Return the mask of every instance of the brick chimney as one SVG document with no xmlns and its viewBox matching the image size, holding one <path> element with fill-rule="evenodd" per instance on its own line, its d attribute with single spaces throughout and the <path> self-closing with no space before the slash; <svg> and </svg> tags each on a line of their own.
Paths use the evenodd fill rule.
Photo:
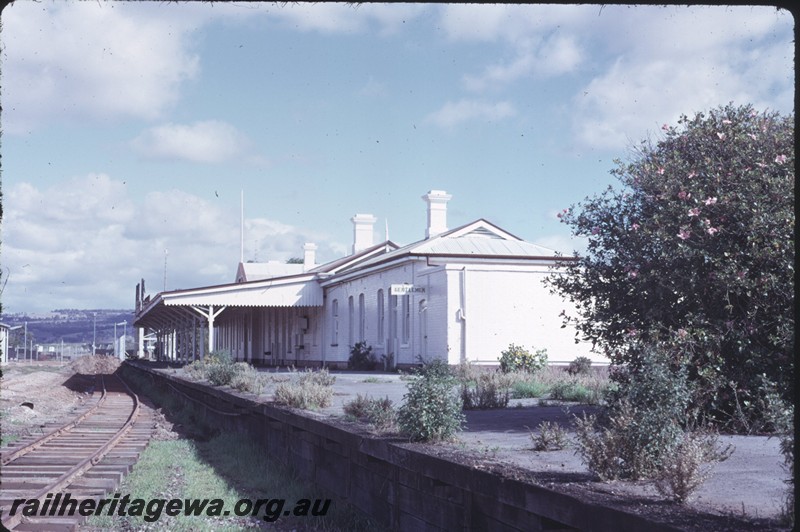
<svg viewBox="0 0 800 532">
<path fill-rule="evenodd" d="M 427 220 L 426 239 L 433 237 L 448 230 L 446 217 L 447 207 L 447 202 L 453 197 L 442 190 L 432 190 L 421 198 L 427 202 Z"/>
<path fill-rule="evenodd" d="M 377 219 L 372 214 L 357 214 L 351 218 L 354 228 L 354 237 L 352 250 L 352 254 L 356 253 L 372 246 L 373 244 L 373 226 Z"/>
</svg>

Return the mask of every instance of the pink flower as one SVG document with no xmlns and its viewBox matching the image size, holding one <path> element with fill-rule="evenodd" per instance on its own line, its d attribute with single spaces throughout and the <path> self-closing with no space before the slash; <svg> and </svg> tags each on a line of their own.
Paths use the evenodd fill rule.
<svg viewBox="0 0 800 532">
<path fill-rule="evenodd" d="M 708 206 L 709 205 L 713 205 L 717 203 L 717 197 L 709 197 L 704 200 L 704 204 Z"/>
<path fill-rule="evenodd" d="M 719 229 L 713 227 L 709 227 L 707 230 L 707 232 L 710 236 L 714 236 L 719 230 Z"/>
<path fill-rule="evenodd" d="M 636 270 L 631 270 L 628 274 L 631 279 L 636 278 L 638 275 L 638 271 Z"/>
<path fill-rule="evenodd" d="M 778 164 L 782 164 L 785 163 L 787 158 L 786 155 L 780 154 L 775 158 L 775 162 Z"/>
<path fill-rule="evenodd" d="M 679 239 L 686 240 L 690 238 L 691 232 L 686 228 L 682 228 L 677 235 Z"/>
<path fill-rule="evenodd" d="M 664 123 L 661 128 L 662 130 L 667 131 L 669 130 L 669 128 L 668 124 Z"/>
<path fill-rule="evenodd" d="M 684 200 L 691 198 L 691 194 L 686 192 L 686 191 L 681 190 L 677 195 L 679 199 Z"/>
<path fill-rule="evenodd" d="M 732 121 L 728 119 L 724 119 L 723 118 L 722 123 L 728 125 L 726 124 L 731 124 L 732 122 Z"/>
<path fill-rule="evenodd" d="M 663 167 L 659 167 L 657 170 L 657 172 L 659 175 L 663 175 L 665 173 L 665 169 Z"/>
<path fill-rule="evenodd" d="M 596 226 L 591 229 L 591 231 L 592 235 L 596 235 L 600 233 L 600 228 Z"/>
<path fill-rule="evenodd" d="M 725 133 L 719 132 L 718 131 L 717 135 L 720 140 L 725 140 L 726 136 Z"/>
<path fill-rule="evenodd" d="M 700 212 L 700 209 L 696 207 L 689 210 L 688 215 L 690 217 L 694 217 L 699 216 Z"/>
<path fill-rule="evenodd" d="M 753 140 L 757 140 L 758 136 L 757 135 L 752 133 L 748 133 L 748 136 Z"/>
<path fill-rule="evenodd" d="M 677 331 L 679 338 L 683 339 L 687 337 L 688 336 L 688 332 L 684 329 L 683 330 L 682 328 Z"/>
<path fill-rule="evenodd" d="M 638 330 L 634 328 L 629 328 L 627 332 L 628 336 L 634 337 L 635 336 L 638 334 Z"/>
<path fill-rule="evenodd" d="M 695 171 L 692 171 L 687 175 L 687 179 L 691 179 L 695 177 L 697 175 Z"/>
<path fill-rule="evenodd" d="M 637 223 L 633 223 L 631 227 L 631 228 L 633 231 L 637 231 L 640 227 L 641 226 Z"/>
</svg>

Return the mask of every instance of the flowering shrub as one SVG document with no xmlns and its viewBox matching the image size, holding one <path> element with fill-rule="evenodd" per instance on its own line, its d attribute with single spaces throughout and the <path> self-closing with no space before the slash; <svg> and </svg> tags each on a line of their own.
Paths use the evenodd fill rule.
<svg viewBox="0 0 800 532">
<path fill-rule="evenodd" d="M 742 409 L 747 418 L 738 415 L 737 405 L 758 403 L 761 376 L 774 383 L 785 401 L 794 398 L 794 160 L 794 117 L 730 105 L 691 117 L 683 116 L 676 126 L 664 126 L 661 141 L 641 143 L 628 162 L 619 161 L 611 172 L 621 184 L 559 213 L 560 220 L 570 226 L 574 235 L 587 238 L 587 251 L 548 279 L 551 288 L 575 303 L 579 315 L 565 318 L 576 326 L 579 334 L 607 353 L 616 365 L 635 367 L 641 363 L 641 344 L 670 341 L 679 346 L 693 390 L 692 404 L 712 419 L 736 430 L 746 430 L 766 414 L 758 408 Z"/>
<path fill-rule="evenodd" d="M 508 348 L 502 352 L 499 359 L 501 370 L 505 373 L 519 371 L 525 371 L 533 373 L 543 368 L 547 365 L 547 349 L 541 349 L 531 353 L 526 349 L 511 343 Z"/>
</svg>

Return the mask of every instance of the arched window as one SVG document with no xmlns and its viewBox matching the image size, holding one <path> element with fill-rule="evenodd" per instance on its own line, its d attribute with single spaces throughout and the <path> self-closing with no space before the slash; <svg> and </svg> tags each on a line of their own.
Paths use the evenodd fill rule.
<svg viewBox="0 0 800 532">
<path fill-rule="evenodd" d="M 359 318 L 358 341 L 366 341 L 366 325 L 365 302 L 365 297 L 363 293 L 360 293 L 358 302 Z"/>
<path fill-rule="evenodd" d="M 338 345 L 339 328 L 338 303 L 338 299 L 333 299 L 331 309 L 332 318 L 331 341 L 331 345 L 334 346 Z"/>
<path fill-rule="evenodd" d="M 352 347 L 355 343 L 354 333 L 355 317 L 354 299 L 353 296 L 349 296 L 348 301 L 348 345 Z"/>
<path fill-rule="evenodd" d="M 379 289 L 377 293 L 377 341 L 379 345 L 383 345 L 385 340 L 385 312 L 384 293 L 383 289 Z"/>
</svg>

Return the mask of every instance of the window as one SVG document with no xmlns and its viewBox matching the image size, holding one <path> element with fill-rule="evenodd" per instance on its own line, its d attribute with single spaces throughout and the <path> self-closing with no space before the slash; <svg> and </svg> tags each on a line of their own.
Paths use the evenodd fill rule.
<svg viewBox="0 0 800 532">
<path fill-rule="evenodd" d="M 410 295 L 407 294 L 402 296 L 402 344 L 409 344 L 410 334 Z"/>
<path fill-rule="evenodd" d="M 334 346 L 338 345 L 339 326 L 338 311 L 338 300 L 335 298 L 332 302 L 332 318 L 331 345 Z"/>
<path fill-rule="evenodd" d="M 359 305 L 359 335 L 358 337 L 359 341 L 365 341 L 366 337 L 366 326 L 365 303 L 365 297 L 362 292 L 359 296 L 358 307 Z"/>
<path fill-rule="evenodd" d="M 377 333 L 378 337 L 378 344 L 383 345 L 385 338 L 385 316 L 384 297 L 384 293 L 383 289 L 379 289 L 377 295 L 377 325 L 378 329 Z"/>
<path fill-rule="evenodd" d="M 348 301 L 348 345 L 352 347 L 355 343 L 354 334 L 355 317 L 354 300 L 353 296 L 349 296 Z"/>
</svg>

